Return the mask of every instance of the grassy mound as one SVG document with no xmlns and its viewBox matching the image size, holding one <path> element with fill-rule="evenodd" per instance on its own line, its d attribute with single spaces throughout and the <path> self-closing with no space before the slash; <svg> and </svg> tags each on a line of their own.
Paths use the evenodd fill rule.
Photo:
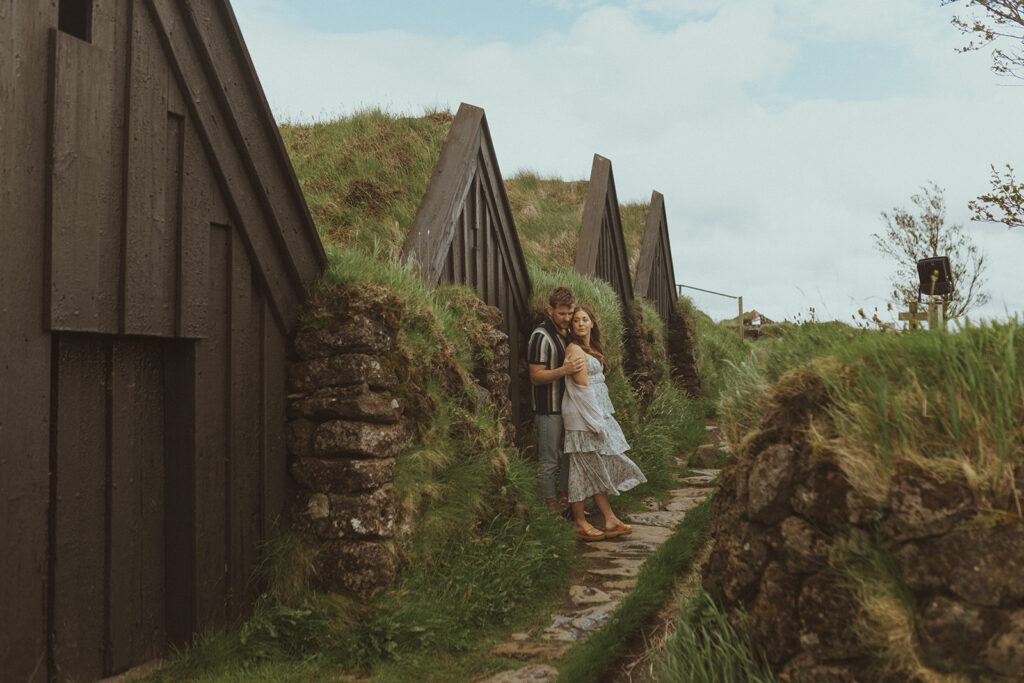
<svg viewBox="0 0 1024 683">
<path fill-rule="evenodd" d="M 521 171 L 505 181 L 506 191 L 527 261 L 532 265 L 554 272 L 572 270 L 575 260 L 589 180 L 567 181 L 556 178 L 543 178 L 533 172 Z M 623 233 L 631 273 L 634 278 L 643 240 L 648 204 L 641 202 L 619 204 Z"/>
<path fill-rule="evenodd" d="M 730 369 L 734 390 L 720 398 L 724 418 L 740 459 L 724 476 L 716 514 L 739 530 L 747 521 L 768 536 L 785 514 L 787 524 L 809 518 L 830 550 L 803 574 L 816 573 L 813 581 L 835 581 L 850 601 L 849 628 L 842 641 L 874 670 L 901 680 L 934 680 L 1006 669 L 995 644 L 1003 631 L 994 606 L 1012 610 L 1017 598 L 994 602 L 984 621 L 955 612 L 974 609 L 972 584 L 1001 586 L 1007 580 L 1003 560 L 984 562 L 1020 536 L 1024 430 L 1024 329 L 1015 323 L 960 327 L 956 332 L 914 332 L 895 334 L 857 330 L 838 323 L 801 325 L 769 344 L 758 343 L 746 360 Z M 757 468 L 767 471 L 784 456 L 779 447 L 791 446 L 801 492 L 781 503 L 793 506 L 771 520 L 751 517 L 737 486 Z M 757 628 L 763 639 L 773 623 L 759 607 Z M 759 605 L 733 584 L 730 600 Z M 805 503 L 825 497 L 830 485 L 838 494 L 815 507 Z M 943 631 L 944 618 L 958 620 L 960 630 Z M 957 583 L 956 572 L 972 573 L 966 588 Z M 718 543 L 741 543 L 745 531 Z M 726 566 L 713 580 L 729 581 Z M 837 636 L 829 626 L 820 638 Z M 930 566 L 916 558 L 937 557 Z M 992 545 L 984 552 L 973 546 Z"/>
<path fill-rule="evenodd" d="M 400 117 L 377 110 L 367 110 L 352 116 L 315 124 L 283 124 L 280 131 L 311 213 L 326 247 L 353 247 L 365 253 L 381 256 L 396 256 L 404 243 L 454 117 L 449 112 L 433 112 L 421 117 Z"/>
</svg>

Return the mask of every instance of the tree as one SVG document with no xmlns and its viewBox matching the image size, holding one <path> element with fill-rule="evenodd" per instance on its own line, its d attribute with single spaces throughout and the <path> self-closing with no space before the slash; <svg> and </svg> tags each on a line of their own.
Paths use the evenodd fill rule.
<svg viewBox="0 0 1024 683">
<path fill-rule="evenodd" d="M 972 221 L 978 221 L 1004 224 L 1007 228 L 1024 227 L 1024 183 L 1017 183 L 1013 175 L 1014 169 L 1010 164 L 1006 164 L 1005 176 L 991 164 L 991 192 L 980 196 L 976 199 L 969 202 L 968 206 L 972 213 Z"/>
<path fill-rule="evenodd" d="M 981 291 L 985 266 L 984 255 L 969 239 L 962 226 L 957 224 L 947 225 L 945 218 L 944 190 L 933 182 L 929 182 L 920 193 L 910 196 L 919 211 L 916 216 L 901 207 L 880 214 L 887 227 L 883 233 L 873 234 L 876 249 L 897 260 L 898 268 L 892 279 L 897 304 L 905 305 L 918 300 L 919 282 L 916 265 L 918 260 L 938 256 L 948 256 L 950 260 L 954 290 L 947 300 L 946 318 L 955 318 L 988 301 L 988 295 Z"/>
<path fill-rule="evenodd" d="M 967 0 L 965 7 L 970 8 L 981 8 L 983 13 L 972 13 L 969 17 L 954 16 L 951 21 L 964 35 L 968 36 L 968 43 L 958 50 L 962 52 L 976 51 L 996 42 L 1003 44 L 1009 42 L 1010 46 L 1005 49 L 998 45 L 994 47 L 992 53 L 993 61 L 992 70 L 1000 75 L 1024 80 L 1024 0 Z M 943 0 L 942 5 L 953 4 L 962 0 Z"/>
<path fill-rule="evenodd" d="M 1024 80 L 1024 0 L 967 0 L 965 7 L 969 9 L 982 9 L 983 13 L 973 12 L 970 17 L 954 16 L 951 21 L 968 39 L 968 43 L 959 49 L 960 52 L 976 51 L 996 42 L 992 54 L 992 70 L 999 75 Z M 968 203 L 974 221 L 1001 223 L 1010 228 L 1024 226 L 1024 183 L 1018 183 L 1014 178 L 1012 165 L 1007 164 L 1004 176 L 992 164 L 991 191 Z M 942 0 L 944 6 L 963 0 Z"/>
</svg>

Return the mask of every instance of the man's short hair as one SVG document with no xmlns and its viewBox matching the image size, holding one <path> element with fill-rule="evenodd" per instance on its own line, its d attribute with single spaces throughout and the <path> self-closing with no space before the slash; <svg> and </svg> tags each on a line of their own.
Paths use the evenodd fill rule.
<svg viewBox="0 0 1024 683">
<path fill-rule="evenodd" d="M 575 297 L 571 288 L 564 286 L 560 286 L 553 289 L 549 296 L 549 304 L 552 308 L 556 308 L 560 306 L 564 306 L 575 307 Z"/>
</svg>

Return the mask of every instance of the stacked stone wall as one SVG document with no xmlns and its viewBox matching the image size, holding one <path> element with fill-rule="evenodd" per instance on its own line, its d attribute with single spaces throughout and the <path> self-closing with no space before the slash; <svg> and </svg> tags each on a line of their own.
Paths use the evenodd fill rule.
<svg viewBox="0 0 1024 683">
<path fill-rule="evenodd" d="M 318 565 L 320 579 L 331 589 L 346 589 L 368 598 L 391 584 L 398 568 L 390 543 L 399 528 L 398 501 L 394 488 L 395 455 L 414 441 L 415 425 L 404 416 L 405 404 L 395 395 L 400 381 L 388 360 L 394 344 L 394 332 L 375 320 L 354 313 L 332 329 L 303 328 L 296 334 L 294 346 L 297 359 L 289 369 L 288 424 L 289 470 L 296 485 L 293 523 L 309 532 L 320 544 Z"/>
<path fill-rule="evenodd" d="M 431 422 L 439 401 L 426 390 L 426 377 L 440 378 L 443 392 L 472 406 L 466 379 L 475 384 L 476 410 L 494 410 L 503 439 L 509 443 L 514 435 L 509 395 L 509 346 L 499 310 L 473 298 L 463 328 L 471 342 L 474 363 L 469 379 L 455 365 L 451 345 L 445 345 L 433 359 L 413 358 L 395 344 L 400 332 L 398 318 L 385 312 L 395 306 L 386 296 L 374 291 L 369 301 L 348 301 L 313 322 L 300 325 L 293 342 L 294 360 L 289 367 L 287 445 L 292 488 L 291 522 L 318 542 L 317 574 L 327 590 L 346 591 L 368 598 L 391 586 L 400 569 L 399 548 L 408 545 L 412 532 L 411 520 L 401 518 L 399 498 L 394 485 L 397 454 L 417 443 L 417 435 Z"/>
<path fill-rule="evenodd" d="M 844 567 L 857 560 L 858 551 L 893 564 L 888 576 L 876 576 L 881 581 L 900 576 L 911 606 L 911 639 L 902 645 L 905 661 L 915 660 L 936 672 L 966 672 L 980 680 L 1019 680 L 1024 667 L 1024 529 L 1015 492 L 1024 488 L 1024 465 L 1012 470 L 1013 484 L 1004 500 L 983 503 L 963 474 L 903 466 L 890 481 L 886 500 L 879 504 L 864 497 L 847 479 L 836 452 L 808 441 L 812 415 L 822 415 L 815 404 L 825 396 L 824 388 L 811 386 L 787 408 L 773 411 L 759 432 L 748 437 L 738 455 L 723 472 L 713 503 L 713 550 L 704 571 L 704 588 L 720 597 L 727 608 L 747 611 L 754 645 L 764 652 L 775 671 L 794 681 L 850 681 L 907 680 L 906 673 L 880 670 L 882 645 L 855 625 L 872 623 Z"/>
</svg>

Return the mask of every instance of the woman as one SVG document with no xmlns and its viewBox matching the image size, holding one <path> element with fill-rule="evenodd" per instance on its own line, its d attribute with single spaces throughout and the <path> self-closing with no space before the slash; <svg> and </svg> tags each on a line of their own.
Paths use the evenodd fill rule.
<svg viewBox="0 0 1024 683">
<path fill-rule="evenodd" d="M 569 496 L 578 537 L 589 542 L 631 534 L 632 528 L 619 520 L 609 504 L 608 495 L 616 495 L 647 480 L 633 461 L 623 453 L 630 448 L 619 425 L 612 415 L 614 411 L 605 382 L 607 367 L 604 359 L 600 330 L 593 310 L 584 303 L 575 308 L 568 336 L 571 343 L 566 350 L 566 360 L 582 356 L 586 361 L 583 369 L 565 378 L 566 388 L 562 404 L 562 412 L 565 430 L 564 452 L 570 461 Z M 587 497 L 593 497 L 595 504 L 605 518 L 604 531 L 598 530 L 585 520 L 584 502 Z"/>
</svg>

